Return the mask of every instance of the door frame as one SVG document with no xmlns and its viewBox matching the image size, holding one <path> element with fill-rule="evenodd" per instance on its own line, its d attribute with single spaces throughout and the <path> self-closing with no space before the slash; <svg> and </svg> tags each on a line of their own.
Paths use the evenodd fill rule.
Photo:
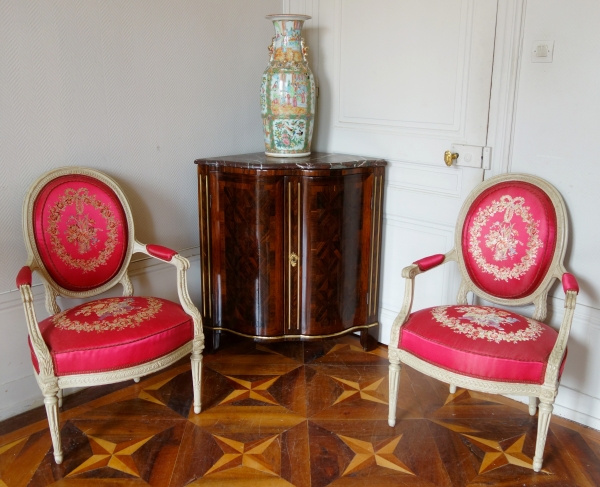
<svg viewBox="0 0 600 487">
<path fill-rule="evenodd" d="M 484 171 L 484 180 L 493 176 L 510 172 L 512 157 L 512 151 L 514 135 L 519 76 L 522 57 L 522 46 L 527 0 L 498 0 L 496 32 L 492 70 L 492 83 L 490 95 L 490 107 L 488 117 L 487 146 L 492 148 L 492 152 L 490 169 Z"/>
</svg>

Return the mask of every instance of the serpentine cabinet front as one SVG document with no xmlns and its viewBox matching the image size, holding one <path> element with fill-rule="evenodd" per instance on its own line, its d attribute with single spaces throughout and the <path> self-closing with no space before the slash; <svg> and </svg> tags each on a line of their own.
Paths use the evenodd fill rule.
<svg viewBox="0 0 600 487">
<path fill-rule="evenodd" d="M 360 165 L 307 164 L 304 168 L 297 164 L 277 162 L 269 164 L 270 157 L 260 163 L 243 165 L 236 159 L 258 155 L 239 156 L 195 161 L 198 165 L 198 194 L 201 253 L 202 314 L 205 328 L 212 330 L 215 348 L 221 331 L 228 331 L 261 340 L 317 339 L 361 330 L 361 342 L 366 348 L 369 329 L 378 327 L 378 305 L 381 251 L 381 231 L 385 161 Z M 321 158 L 332 155 L 318 154 Z"/>
</svg>

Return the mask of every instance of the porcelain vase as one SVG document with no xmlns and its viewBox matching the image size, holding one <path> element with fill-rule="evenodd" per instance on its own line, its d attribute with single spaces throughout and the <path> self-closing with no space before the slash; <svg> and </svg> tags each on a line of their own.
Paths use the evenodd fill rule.
<svg viewBox="0 0 600 487">
<path fill-rule="evenodd" d="M 315 83 L 313 75 L 308 66 L 307 57 L 307 48 L 301 36 L 301 32 L 304 21 L 312 18 L 307 15 L 285 14 L 266 15 L 274 24 L 275 35 L 269 48 L 270 58 L 269 64 L 263 75 L 261 89 L 261 109 L 264 131 L 265 151 L 266 155 L 276 157 L 300 157 L 309 156 L 315 116 Z"/>
</svg>

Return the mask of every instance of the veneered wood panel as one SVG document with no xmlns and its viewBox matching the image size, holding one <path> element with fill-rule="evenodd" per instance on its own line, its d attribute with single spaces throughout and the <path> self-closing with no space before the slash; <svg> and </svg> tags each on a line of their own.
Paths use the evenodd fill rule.
<svg viewBox="0 0 600 487">
<path fill-rule="evenodd" d="M 283 334 L 283 301 L 281 297 L 283 270 L 283 181 L 282 177 L 237 174 L 224 172 L 210 172 L 211 185 L 212 255 L 213 260 L 212 283 L 214 291 L 214 326 L 230 328 L 246 334 L 267 336 Z"/>
<path fill-rule="evenodd" d="M 301 324 L 303 333 L 312 335 L 333 333 L 355 326 L 367 324 L 367 296 L 368 290 L 371 238 L 371 190 L 373 179 L 372 169 L 363 173 L 341 176 L 300 178 L 301 186 L 303 220 L 301 253 L 302 279 L 302 313 Z"/>
</svg>

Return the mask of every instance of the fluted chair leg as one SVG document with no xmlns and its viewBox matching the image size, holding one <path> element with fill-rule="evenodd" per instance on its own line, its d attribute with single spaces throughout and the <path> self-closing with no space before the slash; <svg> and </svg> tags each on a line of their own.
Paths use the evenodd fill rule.
<svg viewBox="0 0 600 487">
<path fill-rule="evenodd" d="M 63 389 L 59 389 L 57 393 L 58 404 L 58 408 L 62 408 L 63 402 Z"/>
<path fill-rule="evenodd" d="M 396 412 L 398 393 L 400 377 L 400 370 L 401 368 L 400 361 L 396 359 L 390 359 L 389 372 L 389 410 L 388 423 L 391 427 L 395 426 L 396 418 Z"/>
<path fill-rule="evenodd" d="M 49 426 L 54 452 L 55 463 L 59 464 L 63 462 L 63 454 L 61 444 L 58 411 L 58 403 L 59 401 L 56 393 L 44 395 L 44 402 L 46 409 Z"/>
<path fill-rule="evenodd" d="M 201 392 L 202 370 L 202 355 L 198 352 L 193 352 L 191 358 L 191 365 L 193 384 L 193 405 L 195 414 L 199 414 L 201 410 Z"/>
<path fill-rule="evenodd" d="M 537 408 L 537 397 L 534 396 L 530 396 L 529 399 L 529 413 L 531 416 L 535 416 Z"/>
<path fill-rule="evenodd" d="M 541 398 L 539 406 L 538 427 L 535 454 L 533 461 L 533 470 L 537 472 L 541 470 L 545 445 L 551 416 L 553 409 L 553 401 L 550 402 Z"/>
</svg>

